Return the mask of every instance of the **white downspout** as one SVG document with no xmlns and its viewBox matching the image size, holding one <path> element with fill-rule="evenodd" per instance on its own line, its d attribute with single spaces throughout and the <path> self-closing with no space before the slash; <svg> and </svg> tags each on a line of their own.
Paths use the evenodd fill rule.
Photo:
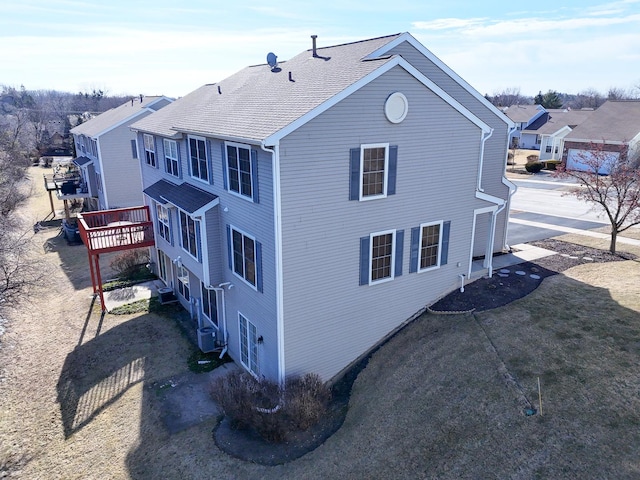
<svg viewBox="0 0 640 480">
<path fill-rule="evenodd" d="M 480 192 L 484 192 L 484 189 L 482 187 L 482 180 L 483 168 L 484 156 L 485 144 L 488 139 L 493 135 L 494 129 L 492 128 L 485 137 L 485 131 L 482 132 L 481 149 L 478 168 L 477 179 L 477 185 L 476 189 Z"/>
<path fill-rule="evenodd" d="M 272 168 L 273 190 L 274 214 L 275 257 L 276 297 L 276 314 L 278 369 L 278 381 L 280 386 L 284 386 L 285 380 L 285 362 L 284 339 L 284 318 L 283 305 L 284 301 L 283 290 L 283 268 L 282 245 L 281 193 L 279 141 L 272 148 L 268 148 L 263 142 L 261 145 L 262 150 L 272 154 Z"/>
</svg>

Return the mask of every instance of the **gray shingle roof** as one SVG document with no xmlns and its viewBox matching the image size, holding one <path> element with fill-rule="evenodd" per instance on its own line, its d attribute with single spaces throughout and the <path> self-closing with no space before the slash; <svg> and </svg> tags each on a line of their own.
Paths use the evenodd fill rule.
<svg viewBox="0 0 640 480">
<path fill-rule="evenodd" d="M 142 191 L 147 195 L 155 200 L 164 204 L 170 203 L 190 214 L 192 214 L 206 205 L 215 201 L 218 197 L 208 192 L 202 190 L 187 183 L 176 185 L 165 180 L 159 180 Z"/>
<path fill-rule="evenodd" d="M 311 50 L 305 51 L 286 62 L 279 63 L 278 71 L 274 71 L 266 64 L 247 67 L 217 84 L 206 85 L 169 105 L 158 112 L 133 124 L 132 128 L 164 136 L 173 136 L 177 130 L 215 137 L 248 139 L 259 142 L 274 134 L 377 69 L 393 58 L 389 56 L 363 62 L 364 57 L 399 36 L 398 34 L 353 43 L 317 49 L 318 57 L 313 57 Z"/>
<path fill-rule="evenodd" d="M 519 123 L 528 122 L 529 120 L 540 112 L 542 107 L 538 105 L 513 105 L 502 109 L 502 110 L 512 121 Z"/>
<path fill-rule="evenodd" d="M 532 128 L 528 128 L 527 131 L 543 135 L 550 135 L 556 132 L 566 125 L 574 128 L 584 122 L 594 111 L 592 110 L 558 110 L 554 109 L 549 111 L 547 121 L 537 129 Z"/>
<path fill-rule="evenodd" d="M 570 133 L 565 138 L 565 140 L 583 140 L 601 142 L 603 139 L 609 141 L 628 142 L 640 133 L 640 101 L 607 101 L 590 115 L 586 120 L 579 125 Z"/>
<path fill-rule="evenodd" d="M 140 98 L 134 98 L 133 101 L 129 101 L 117 107 L 111 109 L 77 126 L 70 130 L 72 134 L 81 134 L 90 137 L 96 137 L 108 129 L 130 118 L 132 118 L 146 110 L 147 106 L 152 103 L 163 97 L 157 96 L 144 96 L 141 103 Z"/>
</svg>

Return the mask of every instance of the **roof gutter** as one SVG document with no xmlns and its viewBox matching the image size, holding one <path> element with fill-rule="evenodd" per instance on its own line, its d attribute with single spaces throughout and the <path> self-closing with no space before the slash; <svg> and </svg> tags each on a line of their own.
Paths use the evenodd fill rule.
<svg viewBox="0 0 640 480">
<path fill-rule="evenodd" d="M 265 149 L 264 144 L 261 140 L 253 138 L 253 139 L 231 136 L 227 136 L 219 134 L 212 132 L 206 132 L 193 130 L 179 129 L 176 127 L 171 127 L 171 129 L 179 133 L 198 136 L 207 137 L 218 139 L 225 141 L 247 144 L 256 145 L 260 145 L 264 151 L 270 151 Z"/>
</svg>

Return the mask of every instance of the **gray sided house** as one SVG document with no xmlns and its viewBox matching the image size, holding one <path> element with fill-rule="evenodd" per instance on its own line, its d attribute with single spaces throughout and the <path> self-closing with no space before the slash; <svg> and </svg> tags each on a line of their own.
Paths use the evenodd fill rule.
<svg viewBox="0 0 640 480">
<path fill-rule="evenodd" d="M 521 105 L 517 104 L 509 107 L 505 107 L 501 110 L 515 123 L 516 128 L 510 132 L 509 143 L 510 148 L 536 149 L 540 149 L 540 139 L 535 132 L 538 126 L 545 123 L 547 118 L 547 112 L 542 105 Z"/>
<path fill-rule="evenodd" d="M 214 328 L 217 340 L 239 364 L 260 378 L 282 381 L 287 377 L 312 372 L 329 381 L 417 313 L 476 274 L 491 273 L 491 254 L 505 250 L 510 195 L 515 189 L 504 177 L 509 132 L 514 124 L 416 40 L 406 33 L 324 48 L 312 48 L 277 66 L 271 54 L 268 63 L 249 67 L 218 83 L 204 86 L 131 126 L 137 132 L 145 199 L 155 217 L 157 272 L 201 326 Z M 472 272 L 473 257 L 485 257 L 482 273 Z M 147 146 L 153 146 L 157 162 L 145 162 Z"/>
<path fill-rule="evenodd" d="M 173 100 L 162 96 L 142 96 L 133 99 L 118 107 L 109 110 L 71 129 L 74 139 L 77 157 L 74 161 L 81 173 L 83 180 L 83 187 L 90 196 L 88 207 L 93 210 L 100 210 L 129 207 L 140 205 L 143 199 L 140 189 L 141 181 L 140 166 L 137 160 L 137 147 L 135 143 L 135 135 L 129 127 L 132 123 L 168 105 Z"/>
</svg>

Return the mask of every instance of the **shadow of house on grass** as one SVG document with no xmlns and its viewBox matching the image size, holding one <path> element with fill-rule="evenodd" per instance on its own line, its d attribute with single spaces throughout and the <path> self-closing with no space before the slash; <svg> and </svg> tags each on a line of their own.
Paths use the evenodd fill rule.
<svg viewBox="0 0 640 480">
<path fill-rule="evenodd" d="M 594 287 L 560 274 L 547 278 L 533 294 L 503 308 L 473 314 L 448 316 L 425 314 L 407 326 L 375 352 L 357 380 L 345 423 L 323 446 L 297 461 L 276 467 L 266 467 L 230 458 L 217 449 L 211 435 L 213 421 L 178 438 L 180 448 L 170 440 L 157 408 L 159 381 L 185 372 L 186 368 L 180 361 L 188 356 L 189 346 L 171 321 L 145 314 L 114 327 L 78 346 L 67 358 L 57 387 L 66 437 L 88 427 L 97 416 L 142 383 L 144 387 L 131 428 L 140 429 L 139 443 L 126 456 L 131 478 L 245 478 L 254 477 L 305 478 L 313 467 L 313 478 L 396 478 L 400 471 L 405 478 L 482 478 L 490 471 L 495 478 L 508 478 L 516 472 L 524 478 L 632 478 L 638 465 L 635 448 L 640 442 L 640 402 L 636 388 L 640 372 L 640 315 L 635 306 L 612 298 L 607 289 Z M 505 367 L 534 406 L 537 401 L 536 378 L 541 377 L 545 407 L 544 416 L 525 416 L 512 388 L 506 382 L 500 369 Z"/>
<path fill-rule="evenodd" d="M 57 397 L 60 407 L 65 438 L 88 426 L 97 416 L 138 384 L 151 382 L 171 375 L 182 369 L 191 350 L 190 346 L 180 333 L 173 320 L 151 314 L 145 314 L 109 328 L 103 325 L 112 323 L 113 315 L 104 322 L 99 314 L 92 319 L 90 311 L 78 345 L 66 358 L 57 385 Z M 134 411 L 140 411 L 143 417 L 149 413 L 145 406 L 133 405 Z M 167 357 L 173 361 L 167 362 Z"/>
</svg>

